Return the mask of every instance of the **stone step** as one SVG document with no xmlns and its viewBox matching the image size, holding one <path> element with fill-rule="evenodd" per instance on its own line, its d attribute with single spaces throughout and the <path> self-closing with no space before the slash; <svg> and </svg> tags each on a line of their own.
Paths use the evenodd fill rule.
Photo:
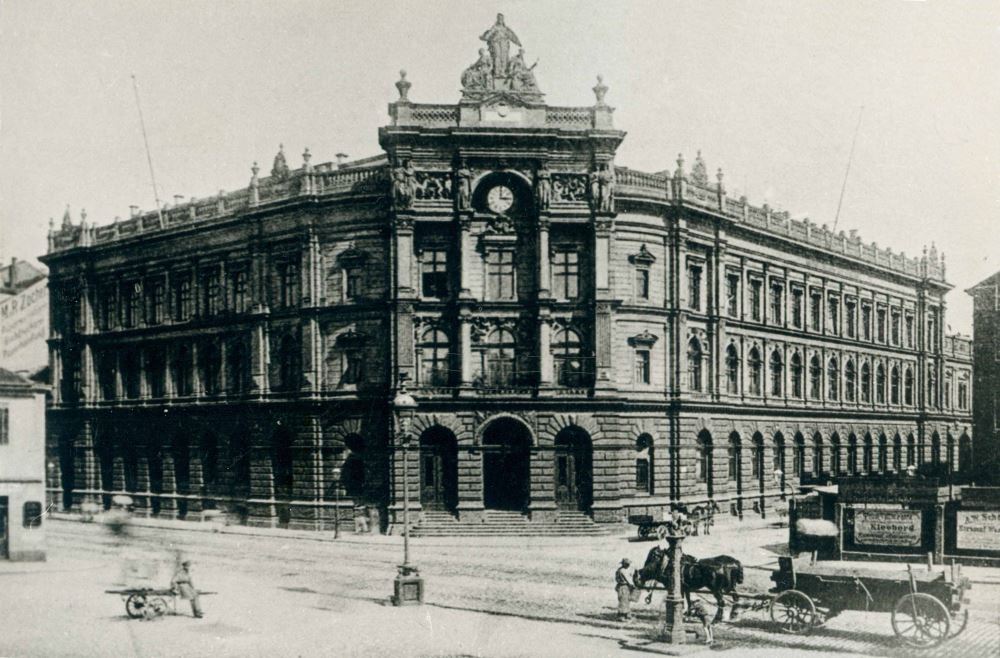
<svg viewBox="0 0 1000 658">
<path fill-rule="evenodd" d="M 570 511 L 558 512 L 553 520 L 545 522 L 531 522 L 527 515 L 516 511 L 496 510 L 486 510 L 479 522 L 463 521 L 446 512 L 436 511 L 423 512 L 421 521 L 411 529 L 412 535 L 418 537 L 435 537 L 462 536 L 477 537 L 500 536 L 607 536 L 611 530 L 596 523 L 584 512 Z"/>
</svg>

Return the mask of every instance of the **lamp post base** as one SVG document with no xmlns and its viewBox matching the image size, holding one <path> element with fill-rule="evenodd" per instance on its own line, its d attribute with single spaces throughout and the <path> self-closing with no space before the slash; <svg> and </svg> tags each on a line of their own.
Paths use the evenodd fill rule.
<svg viewBox="0 0 1000 658">
<path fill-rule="evenodd" d="M 393 606 L 414 605 L 422 605 L 424 600 L 424 580 L 419 574 L 418 567 L 411 565 L 400 565 L 394 583 L 394 593 L 392 600 Z"/>
</svg>

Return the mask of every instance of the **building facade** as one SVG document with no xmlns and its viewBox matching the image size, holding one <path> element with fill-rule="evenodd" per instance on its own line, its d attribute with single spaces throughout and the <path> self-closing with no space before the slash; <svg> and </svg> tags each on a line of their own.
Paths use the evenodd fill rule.
<svg viewBox="0 0 1000 658">
<path fill-rule="evenodd" d="M 44 370 L 48 362 L 48 351 L 46 343 L 49 332 L 49 301 L 46 272 L 22 260 L 12 259 L 10 264 L 0 268 L 0 367 L 34 376 Z"/>
<path fill-rule="evenodd" d="M 402 500 L 404 434 L 393 431 L 388 401 L 401 375 L 418 401 L 408 481 L 414 506 L 477 522 L 492 510 L 523 513 L 539 524 L 582 512 L 599 521 L 618 521 L 630 512 L 662 511 L 672 503 L 715 504 L 740 516 L 807 483 L 846 474 L 898 472 L 909 464 L 933 461 L 962 465 L 959 447 L 971 444 L 969 342 L 944 334 L 945 264 L 933 249 L 915 259 L 726 195 L 721 172 L 711 181 L 702 158 L 656 174 L 616 166 L 613 158 L 626 133 L 615 128 L 600 77 L 590 107 L 548 106 L 522 54 L 510 55 L 509 27 L 497 23 L 487 52 L 461 74 L 462 100 L 452 105 L 415 104 L 404 73 L 379 141 L 384 154 L 366 160 L 314 166 L 307 150 L 293 171 L 280 151 L 267 178 L 254 166 L 248 188 L 97 227 L 71 222 L 52 232 L 48 256 L 53 292 L 51 363 L 59 390 L 50 414 L 49 450 L 60 471 L 49 483 L 67 506 L 123 490 L 152 514 L 189 515 L 209 506 L 223 507 L 253 523 L 328 528 L 336 505 L 364 501 L 394 521 Z"/>
<path fill-rule="evenodd" d="M 45 389 L 7 370 L 0 368 L 0 559 L 21 560 L 45 560 L 45 546 L 43 522 L 46 495 L 45 428 Z"/>
<path fill-rule="evenodd" d="M 973 323 L 975 384 L 973 398 L 973 413 L 976 437 L 975 460 L 977 464 L 995 467 L 1000 457 L 1000 271 L 966 291 L 973 297 Z"/>
</svg>

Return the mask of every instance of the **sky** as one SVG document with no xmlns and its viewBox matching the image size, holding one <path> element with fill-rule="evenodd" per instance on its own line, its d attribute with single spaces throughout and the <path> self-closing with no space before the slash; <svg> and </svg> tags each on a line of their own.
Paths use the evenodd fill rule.
<svg viewBox="0 0 1000 658">
<path fill-rule="evenodd" d="M 363 1 L 100 0 L 95 1 L 0 0 L 0 258 L 34 258 L 45 252 L 49 217 L 59 222 L 68 203 L 75 221 L 84 207 L 92 224 L 129 216 L 129 206 L 155 207 L 131 76 L 136 75 L 161 200 L 173 202 L 173 195 L 202 197 L 247 186 L 254 160 L 267 172 L 280 143 L 296 168 L 308 146 L 316 163 L 331 161 L 339 151 L 356 158 L 378 154 L 377 128 L 386 124 L 400 69 L 407 69 L 413 102 L 457 103 L 461 71 L 476 60 L 480 36 L 502 11 L 523 45 L 548 104 L 591 105 L 596 75 L 603 74 L 617 127 L 628 132 L 615 163 L 646 171 L 673 170 L 679 152 L 690 164 L 700 149 L 710 171 L 723 167 L 728 192 L 833 226 L 859 116 L 856 144 L 837 227 L 912 256 L 933 241 L 947 256 L 948 279 L 956 288 L 948 297 L 948 322 L 954 331 L 971 332 L 971 303 L 964 291 L 1000 267 L 1000 15 L 1000 1 L 879 0 L 674 2 L 633 0 Z"/>
</svg>

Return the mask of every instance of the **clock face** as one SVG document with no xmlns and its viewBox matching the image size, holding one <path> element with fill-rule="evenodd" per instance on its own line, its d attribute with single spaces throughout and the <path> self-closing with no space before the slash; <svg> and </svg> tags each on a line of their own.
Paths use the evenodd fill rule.
<svg viewBox="0 0 1000 658">
<path fill-rule="evenodd" d="M 495 213 L 500 214 L 504 213 L 513 206 L 514 196 L 512 190 L 504 185 L 497 185 L 488 192 L 487 199 L 487 203 L 490 210 Z"/>
</svg>

